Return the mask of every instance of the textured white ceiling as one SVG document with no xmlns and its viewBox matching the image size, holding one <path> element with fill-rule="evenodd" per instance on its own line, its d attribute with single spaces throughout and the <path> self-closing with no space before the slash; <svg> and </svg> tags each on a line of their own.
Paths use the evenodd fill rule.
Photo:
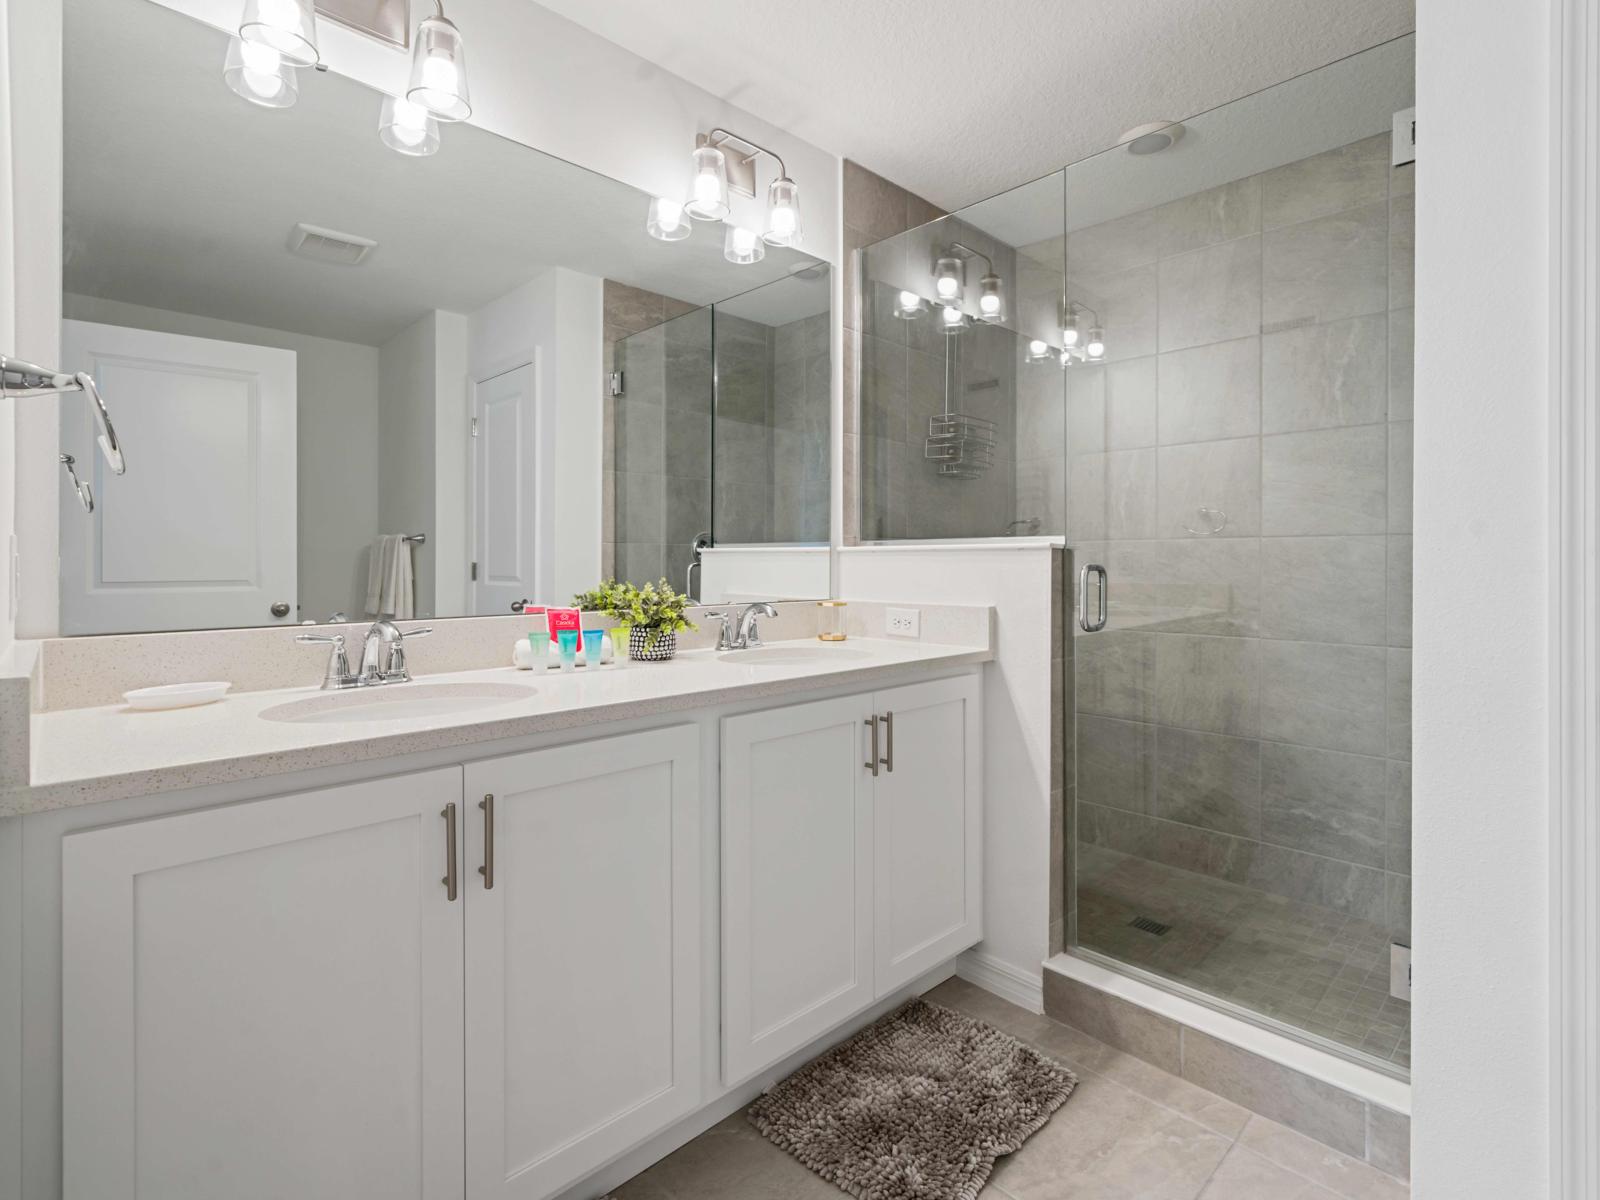
<svg viewBox="0 0 1600 1200">
<path fill-rule="evenodd" d="M 812 143 L 850 158 L 947 208 L 963 206 L 1105 148 L 1137 123 L 1191 116 L 1414 29 L 1414 0 L 691 0 L 538 0 L 545 6 Z"/>
</svg>

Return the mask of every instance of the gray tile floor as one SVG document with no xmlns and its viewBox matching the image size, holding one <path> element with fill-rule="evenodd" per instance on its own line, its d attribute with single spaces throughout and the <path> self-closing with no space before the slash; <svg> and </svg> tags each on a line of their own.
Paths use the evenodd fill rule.
<svg viewBox="0 0 1600 1200">
<path fill-rule="evenodd" d="M 1028 1012 L 954 978 L 930 992 L 928 998 L 990 1022 L 1071 1067 L 1081 1082 L 1071 1098 L 1019 1151 L 1000 1160 L 979 1200 L 1401 1200 L 1410 1194 L 1406 1184 L 1052 1020 Z M 835 1200 L 843 1194 L 762 1138 L 738 1112 L 616 1190 L 614 1200 Z"/>
<path fill-rule="evenodd" d="M 1078 940 L 1085 947 L 1163 975 L 1403 1067 L 1409 1067 L 1410 1004 L 1388 996 L 1390 938 L 1382 927 L 1343 914 L 1091 845 L 1079 845 Z M 1129 924 L 1140 915 L 1171 926 L 1165 934 L 1152 934 Z"/>
</svg>

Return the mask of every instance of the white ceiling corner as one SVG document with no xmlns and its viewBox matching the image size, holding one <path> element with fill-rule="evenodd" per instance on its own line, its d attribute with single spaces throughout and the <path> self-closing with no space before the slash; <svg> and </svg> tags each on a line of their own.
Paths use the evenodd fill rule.
<svg viewBox="0 0 1600 1200">
<path fill-rule="evenodd" d="M 675 5 L 646 0 L 538 0 L 546 7 L 804 140 L 860 163 L 946 208 L 961 207 L 1111 146 L 1125 129 L 1153 119 L 1182 119 L 1414 30 L 1414 0 L 1008 0 L 1001 4 L 959 0 L 693 0 Z"/>
</svg>

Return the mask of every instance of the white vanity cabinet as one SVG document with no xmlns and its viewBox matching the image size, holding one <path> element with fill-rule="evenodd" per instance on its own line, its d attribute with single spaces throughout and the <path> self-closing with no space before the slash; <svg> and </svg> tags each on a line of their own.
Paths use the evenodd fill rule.
<svg viewBox="0 0 1600 1200">
<path fill-rule="evenodd" d="M 461 769 L 451 768 L 103 828 L 63 839 L 63 1089 L 65 1196 L 78 1200 L 123 1200 L 134 1195 L 176 1200 L 346 1200 L 350 1197 L 459 1196 L 463 1166 L 461 1041 L 463 936 L 462 903 L 447 894 L 448 806 L 460 806 Z"/>
<path fill-rule="evenodd" d="M 701 1073 L 701 909 L 699 739 L 696 726 L 680 726 L 480 762 L 466 767 L 468 873 L 466 879 L 466 1065 L 467 1193 L 471 1200 L 540 1200 L 699 1106 Z"/>
<path fill-rule="evenodd" d="M 791 1054 L 845 1019 L 981 939 L 981 732 L 978 676 L 968 675 L 865 694 L 724 718 L 721 731 L 722 1067 L 724 1083 L 736 1083 Z"/>
</svg>

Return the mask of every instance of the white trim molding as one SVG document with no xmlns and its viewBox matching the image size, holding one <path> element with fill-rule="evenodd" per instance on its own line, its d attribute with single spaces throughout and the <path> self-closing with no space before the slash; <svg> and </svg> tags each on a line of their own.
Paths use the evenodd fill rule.
<svg viewBox="0 0 1600 1200">
<path fill-rule="evenodd" d="M 1044 1013 L 1042 972 L 1032 974 L 972 947 L 956 959 L 956 974 L 968 982 L 1035 1014 Z"/>
<path fill-rule="evenodd" d="M 1600 0 L 1557 0 L 1554 25 L 1552 309 L 1551 517 L 1552 861 L 1551 991 L 1552 995 L 1552 1192 L 1563 1200 L 1600 1199 L 1600 1153 L 1595 1132 L 1600 1113 L 1600 1073 L 1595 1056 L 1600 1043 L 1600 947 L 1596 905 L 1600 874 L 1600 806 L 1597 802 L 1597 717 L 1600 713 L 1600 662 L 1597 658 L 1597 465 L 1596 324 L 1600 317 L 1596 291 L 1600 193 L 1596 173 L 1600 150 Z"/>
</svg>

